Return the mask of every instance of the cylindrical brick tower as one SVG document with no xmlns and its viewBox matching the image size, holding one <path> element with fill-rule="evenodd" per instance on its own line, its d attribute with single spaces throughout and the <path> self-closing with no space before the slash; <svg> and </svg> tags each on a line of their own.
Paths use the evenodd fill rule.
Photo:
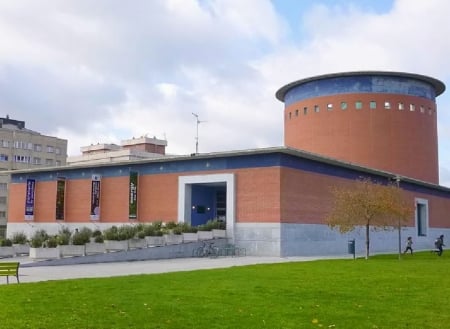
<svg viewBox="0 0 450 329">
<path fill-rule="evenodd" d="M 303 150 L 344 161 L 436 184 L 439 184 L 437 125 L 436 105 L 435 98 L 444 92 L 445 86 L 441 81 L 427 76 L 407 73 L 372 71 L 358 71 L 323 75 L 295 81 L 280 88 L 276 93 L 276 98 L 285 103 L 284 118 L 284 142 L 285 146 Z"/>
</svg>

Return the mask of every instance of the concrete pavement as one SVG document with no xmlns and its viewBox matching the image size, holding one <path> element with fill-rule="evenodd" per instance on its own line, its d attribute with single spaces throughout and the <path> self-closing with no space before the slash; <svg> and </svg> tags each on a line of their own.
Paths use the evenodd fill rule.
<svg viewBox="0 0 450 329">
<path fill-rule="evenodd" d="M 141 274 L 148 274 L 195 270 L 221 268 L 259 264 L 306 261 L 328 258 L 348 258 L 348 256 L 332 257 L 295 257 L 289 258 L 244 256 L 240 257 L 198 258 L 180 258 L 156 260 L 139 261 L 84 264 L 53 266 L 41 266 L 19 267 L 19 279 L 21 283 L 82 278 L 108 277 Z M 0 262 L 18 261 L 22 264 L 26 264 L 31 262 L 29 257 L 1 258 Z M 6 284 L 6 277 L 0 277 L 0 284 Z M 15 277 L 9 277 L 10 284 L 16 284 Z"/>
</svg>

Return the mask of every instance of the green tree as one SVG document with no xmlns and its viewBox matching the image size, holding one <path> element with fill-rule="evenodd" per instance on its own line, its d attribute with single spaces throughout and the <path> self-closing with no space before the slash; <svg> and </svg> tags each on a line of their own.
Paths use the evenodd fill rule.
<svg viewBox="0 0 450 329">
<path fill-rule="evenodd" d="M 370 230 L 392 230 L 396 228 L 400 229 L 411 217 L 414 211 L 414 205 L 404 199 L 402 192 L 396 185 L 390 183 L 386 185 L 376 183 L 366 178 L 356 180 L 353 184 L 345 186 L 340 186 L 332 188 L 332 192 L 334 199 L 333 207 L 326 217 L 326 221 L 329 226 L 334 229 L 338 229 L 341 233 L 347 233 L 359 227 L 365 227 L 366 249 L 366 258 L 369 258 L 370 242 Z"/>
</svg>

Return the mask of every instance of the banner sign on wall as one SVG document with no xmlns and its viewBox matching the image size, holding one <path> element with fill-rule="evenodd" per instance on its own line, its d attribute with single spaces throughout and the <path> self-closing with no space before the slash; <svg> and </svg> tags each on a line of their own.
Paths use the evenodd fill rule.
<svg viewBox="0 0 450 329">
<path fill-rule="evenodd" d="M 96 174 L 92 175 L 91 196 L 91 208 L 90 219 L 93 220 L 99 220 L 100 214 L 100 184 L 101 176 Z"/>
<path fill-rule="evenodd" d="M 138 187 L 138 173 L 136 172 L 130 172 L 129 185 L 129 219 L 136 219 L 137 217 L 137 207 Z"/>
<path fill-rule="evenodd" d="M 25 216 L 25 220 L 34 220 L 34 216 L 35 196 L 35 180 L 33 179 L 27 179 L 26 192 Z"/>
<path fill-rule="evenodd" d="M 56 219 L 59 220 L 64 220 L 65 206 L 65 186 L 66 182 L 64 177 L 59 177 L 57 181 L 56 194 Z"/>
</svg>

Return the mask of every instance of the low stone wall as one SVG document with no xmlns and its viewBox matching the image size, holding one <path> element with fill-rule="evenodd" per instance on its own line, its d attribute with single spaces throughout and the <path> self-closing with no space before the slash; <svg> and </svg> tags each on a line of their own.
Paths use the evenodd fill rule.
<svg viewBox="0 0 450 329">
<path fill-rule="evenodd" d="M 21 267 L 46 266 L 72 265 L 77 264 L 103 263 L 110 262 L 124 262 L 150 260 L 178 258 L 187 258 L 192 257 L 194 249 L 203 246 L 203 242 L 194 242 L 190 243 L 186 243 L 156 247 L 151 247 L 125 251 L 120 251 L 108 253 L 97 254 L 75 257 L 38 261 L 30 263 L 21 264 Z M 213 242 L 214 246 L 223 247 L 228 243 L 227 239 L 215 239 L 210 242 Z"/>
</svg>

